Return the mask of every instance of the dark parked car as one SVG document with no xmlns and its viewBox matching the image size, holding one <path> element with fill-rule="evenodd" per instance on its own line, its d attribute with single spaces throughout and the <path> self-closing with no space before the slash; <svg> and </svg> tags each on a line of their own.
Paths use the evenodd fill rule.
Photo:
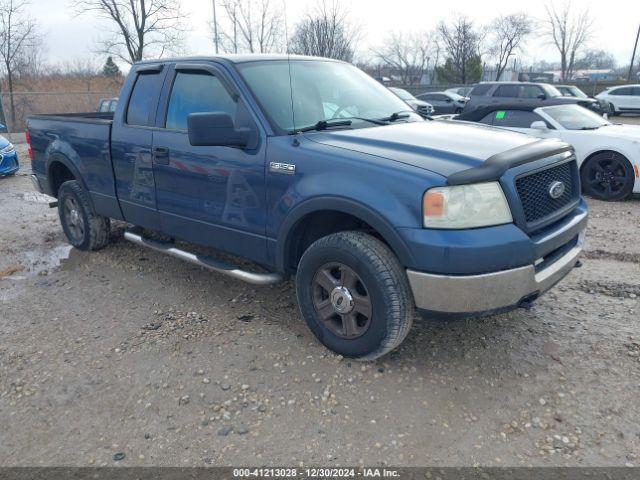
<svg viewBox="0 0 640 480">
<path fill-rule="evenodd" d="M 435 114 L 454 114 L 463 112 L 466 102 L 466 98 L 454 93 L 444 91 L 446 92 L 429 92 L 417 96 L 418 99 L 429 102 L 433 106 Z"/>
<path fill-rule="evenodd" d="M 573 85 L 557 85 L 556 88 L 561 92 L 563 96 L 568 97 L 583 99 L 588 99 L 590 98 L 598 102 L 597 108 L 591 108 L 598 113 L 606 113 L 610 115 L 615 115 L 615 107 L 609 102 L 605 100 L 601 99 L 595 99 L 594 97 L 590 97 L 578 87 Z"/>
<path fill-rule="evenodd" d="M 410 106 L 414 110 L 421 115 L 426 116 L 431 116 L 434 112 L 434 107 L 429 103 L 425 101 L 417 99 L 416 97 L 406 90 L 400 88 L 394 87 L 388 87 L 392 92 Z"/>
<path fill-rule="evenodd" d="M 555 104 L 577 104 L 590 109 L 599 113 L 606 113 L 600 111 L 599 102 L 593 99 L 587 98 L 566 97 L 556 88 L 550 84 L 540 83 L 518 82 L 487 82 L 479 84 L 471 91 L 470 98 L 465 107 L 465 113 L 470 112 L 488 105 L 507 103 L 520 103 L 537 102 L 539 107 Z"/>
</svg>

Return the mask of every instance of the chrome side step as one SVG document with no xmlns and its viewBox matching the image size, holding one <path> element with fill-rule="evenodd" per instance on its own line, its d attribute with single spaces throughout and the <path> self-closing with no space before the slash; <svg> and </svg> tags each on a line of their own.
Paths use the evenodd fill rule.
<svg viewBox="0 0 640 480">
<path fill-rule="evenodd" d="M 277 283 L 283 281 L 283 275 L 276 273 L 255 273 L 242 270 L 233 265 L 223 262 L 219 260 L 197 255 L 177 248 L 174 244 L 168 243 L 164 243 L 149 239 L 130 231 L 125 231 L 124 238 L 131 242 L 175 257 L 210 270 L 227 275 L 254 285 L 268 285 Z"/>
</svg>

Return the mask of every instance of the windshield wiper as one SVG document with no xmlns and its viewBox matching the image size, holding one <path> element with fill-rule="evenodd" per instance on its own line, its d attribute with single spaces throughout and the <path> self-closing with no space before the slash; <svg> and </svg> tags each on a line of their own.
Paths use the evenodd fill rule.
<svg viewBox="0 0 640 480">
<path fill-rule="evenodd" d="M 411 114 L 407 113 L 402 113 L 406 111 L 402 111 L 400 112 L 396 112 L 387 117 L 385 117 L 378 119 L 378 121 L 383 122 L 387 122 L 391 123 L 401 119 L 409 118 Z"/>
<path fill-rule="evenodd" d="M 350 120 L 337 120 L 320 120 L 314 125 L 297 129 L 294 133 L 300 132 L 317 131 L 321 131 L 331 127 L 350 126 L 353 122 Z"/>
<path fill-rule="evenodd" d="M 593 127 L 582 127 L 579 129 L 584 131 L 587 130 L 596 130 L 600 128 L 602 126 L 595 126 Z"/>
</svg>

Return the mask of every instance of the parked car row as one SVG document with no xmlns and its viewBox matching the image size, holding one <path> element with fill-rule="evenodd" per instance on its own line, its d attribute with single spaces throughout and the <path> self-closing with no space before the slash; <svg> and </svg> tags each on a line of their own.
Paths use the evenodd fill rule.
<svg viewBox="0 0 640 480">
<path fill-rule="evenodd" d="M 634 193 L 640 193 L 640 126 L 614 124 L 601 116 L 578 105 L 556 103 L 542 106 L 536 101 L 529 102 L 506 102 L 483 106 L 457 116 L 447 117 L 460 121 L 474 122 L 519 132 L 535 137 L 547 139 L 554 138 L 567 142 L 573 146 L 579 167 L 583 192 L 595 198 L 608 201 L 622 200 Z"/>
</svg>

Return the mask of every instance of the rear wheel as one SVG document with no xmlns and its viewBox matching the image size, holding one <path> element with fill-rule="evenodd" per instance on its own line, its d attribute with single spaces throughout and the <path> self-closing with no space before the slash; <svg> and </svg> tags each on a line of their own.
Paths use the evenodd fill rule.
<svg viewBox="0 0 640 480">
<path fill-rule="evenodd" d="M 402 343 L 412 324 L 414 313 L 413 299 L 405 271 L 389 248 L 376 238 L 361 232 L 340 232 L 320 239 L 311 245 L 300 260 L 296 281 L 298 302 L 302 313 L 308 325 L 320 342 L 333 351 L 347 357 L 372 360 L 390 352 Z"/>
<path fill-rule="evenodd" d="M 90 203 L 88 194 L 77 180 L 63 182 L 58 192 L 58 207 L 60 220 L 64 231 L 70 244 L 81 250 L 97 250 L 107 245 L 109 241 L 110 219 L 96 214 Z"/>
<path fill-rule="evenodd" d="M 616 152 L 610 151 L 599 153 L 589 158 L 585 163 L 581 170 L 581 177 L 583 189 L 586 194 L 600 200 L 611 201 L 615 201 L 624 199 L 632 193 L 633 187 L 635 181 L 633 167 L 626 157 Z"/>
</svg>

